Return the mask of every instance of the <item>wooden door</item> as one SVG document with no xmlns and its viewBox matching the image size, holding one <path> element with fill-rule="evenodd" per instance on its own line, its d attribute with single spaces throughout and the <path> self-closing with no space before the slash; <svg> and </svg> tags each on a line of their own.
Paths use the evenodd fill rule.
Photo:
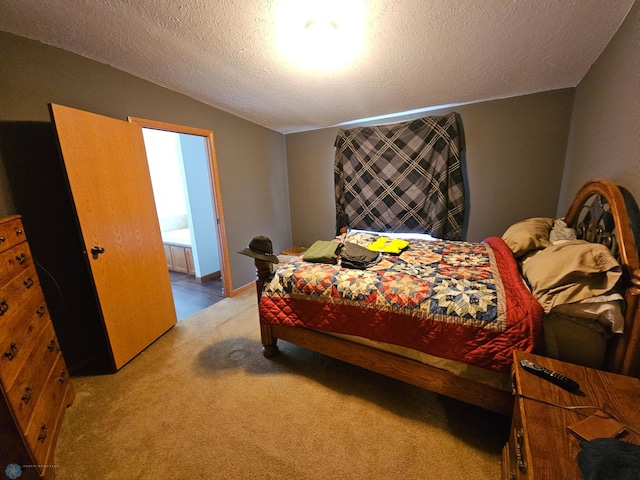
<svg viewBox="0 0 640 480">
<path fill-rule="evenodd" d="M 139 353 L 176 323 L 176 315 L 151 185 L 141 127 L 130 123 L 62 106 L 51 104 L 50 111 L 57 135 L 85 249 L 100 306 L 114 365 L 117 370 Z"/>
</svg>

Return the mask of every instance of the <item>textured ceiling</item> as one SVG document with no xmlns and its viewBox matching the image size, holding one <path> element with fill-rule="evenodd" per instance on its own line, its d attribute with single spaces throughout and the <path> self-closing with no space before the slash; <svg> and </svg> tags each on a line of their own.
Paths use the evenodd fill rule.
<svg viewBox="0 0 640 480">
<path fill-rule="evenodd" d="M 576 86 L 609 42 L 633 4 L 633 0 L 318 0 L 320 7 L 338 7 L 333 18 L 340 32 L 348 31 L 357 37 L 342 41 L 338 54 L 360 44 L 359 54 L 342 66 L 322 71 L 291 60 L 281 52 L 280 42 L 295 47 L 300 41 L 283 36 L 287 22 L 299 30 L 315 14 L 300 9 L 315 2 L 307 0 L 1 0 L 0 30 L 31 38 L 102 62 L 269 128 L 286 133 L 331 126 L 359 119 L 433 107 L 493 99 Z"/>
</svg>

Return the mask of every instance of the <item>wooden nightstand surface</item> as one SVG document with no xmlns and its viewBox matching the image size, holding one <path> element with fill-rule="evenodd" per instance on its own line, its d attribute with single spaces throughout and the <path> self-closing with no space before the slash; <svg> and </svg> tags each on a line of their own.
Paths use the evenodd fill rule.
<svg viewBox="0 0 640 480">
<path fill-rule="evenodd" d="M 297 247 L 293 246 L 295 247 L 290 247 L 285 249 L 281 251 L 281 255 L 294 256 L 298 256 L 305 252 L 307 249 L 307 247 Z"/>
<path fill-rule="evenodd" d="M 640 433 L 640 379 L 613 374 L 522 352 L 514 352 L 514 384 L 518 397 L 515 404 L 514 423 L 510 436 L 514 436 L 514 428 L 521 428 L 523 433 L 523 452 L 527 466 L 524 472 L 512 463 L 511 470 L 517 472 L 514 478 L 569 480 L 581 479 L 581 474 L 577 462 L 577 456 L 580 449 L 580 440 L 568 431 L 567 427 L 594 413 L 597 409 L 583 409 L 572 411 L 543 403 L 547 402 L 563 406 L 582 406 L 593 405 L 602 407 L 622 423 Z M 565 375 L 578 382 L 584 395 L 571 393 L 522 369 L 519 364 L 520 359 L 528 359 Z M 640 445 L 640 435 L 627 431 L 617 438 Z M 512 437 L 508 446 L 513 450 L 514 446 Z"/>
</svg>

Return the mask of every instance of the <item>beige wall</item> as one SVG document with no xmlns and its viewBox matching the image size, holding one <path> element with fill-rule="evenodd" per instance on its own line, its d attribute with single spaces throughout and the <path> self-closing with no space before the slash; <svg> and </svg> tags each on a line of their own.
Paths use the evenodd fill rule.
<svg viewBox="0 0 640 480">
<path fill-rule="evenodd" d="M 439 115 L 455 110 L 461 114 L 466 138 L 466 164 L 468 193 L 468 222 L 466 240 L 480 241 L 491 235 L 500 236 L 509 225 L 517 221 L 534 216 L 555 216 L 562 175 L 572 106 L 573 88 L 507 99 L 485 102 L 432 112 L 427 115 Z M 293 243 L 308 247 L 314 240 L 331 238 L 335 230 L 335 204 L 333 194 L 333 178 L 334 142 L 338 128 L 328 128 L 315 131 L 286 135 Z"/>
<path fill-rule="evenodd" d="M 575 191 L 590 178 L 609 178 L 630 191 L 636 199 L 640 202 L 640 2 L 636 1 L 627 17 L 614 37 L 576 89 L 566 162 L 558 211 L 565 211 Z"/>
<path fill-rule="evenodd" d="M 333 144 L 338 128 L 329 128 L 285 136 L 110 67 L 43 44 L 0 32 L 1 71 L 0 76 L 0 120 L 29 120 L 48 121 L 47 103 L 54 102 L 122 119 L 133 116 L 211 129 L 215 137 L 234 289 L 254 280 L 252 260 L 236 254 L 257 233 L 272 237 L 276 251 L 289 245 L 308 245 L 317 239 L 332 237 L 335 228 L 333 190 Z M 639 153 L 640 149 L 639 8 L 637 1 L 624 24 L 577 89 L 567 89 L 456 107 L 463 120 L 467 145 L 465 158 L 468 183 L 468 218 L 466 240 L 479 241 L 490 235 L 500 235 L 508 225 L 525 217 L 562 215 L 579 186 L 594 176 L 611 178 L 640 198 Z M 0 215 L 16 213 L 0 156 Z M 452 108 L 429 112 L 434 115 L 448 113 Z"/>
<path fill-rule="evenodd" d="M 291 245 L 291 238 L 284 135 L 257 125 L 113 68 L 47 45 L 0 31 L 0 121 L 49 121 L 48 103 L 56 103 L 123 120 L 131 116 L 208 129 L 214 132 L 232 279 L 234 290 L 256 279 L 252 259 L 235 253 L 247 245 L 254 235 L 265 234 L 273 240 L 276 250 Z M 16 213 L 2 160 L 0 147 L 0 215 Z"/>
</svg>

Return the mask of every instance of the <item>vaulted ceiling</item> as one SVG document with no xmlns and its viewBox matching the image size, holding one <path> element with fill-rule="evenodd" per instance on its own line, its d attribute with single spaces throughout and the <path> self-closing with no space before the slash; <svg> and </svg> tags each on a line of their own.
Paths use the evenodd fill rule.
<svg viewBox="0 0 640 480">
<path fill-rule="evenodd" d="M 0 29 L 64 49 L 114 67 L 282 133 L 288 133 L 337 125 L 355 120 L 448 105 L 461 104 L 576 86 L 609 42 L 631 8 L 633 0 L 165 0 L 1 0 Z M 309 42 L 314 20 L 330 34 L 315 45 Z"/>
</svg>

